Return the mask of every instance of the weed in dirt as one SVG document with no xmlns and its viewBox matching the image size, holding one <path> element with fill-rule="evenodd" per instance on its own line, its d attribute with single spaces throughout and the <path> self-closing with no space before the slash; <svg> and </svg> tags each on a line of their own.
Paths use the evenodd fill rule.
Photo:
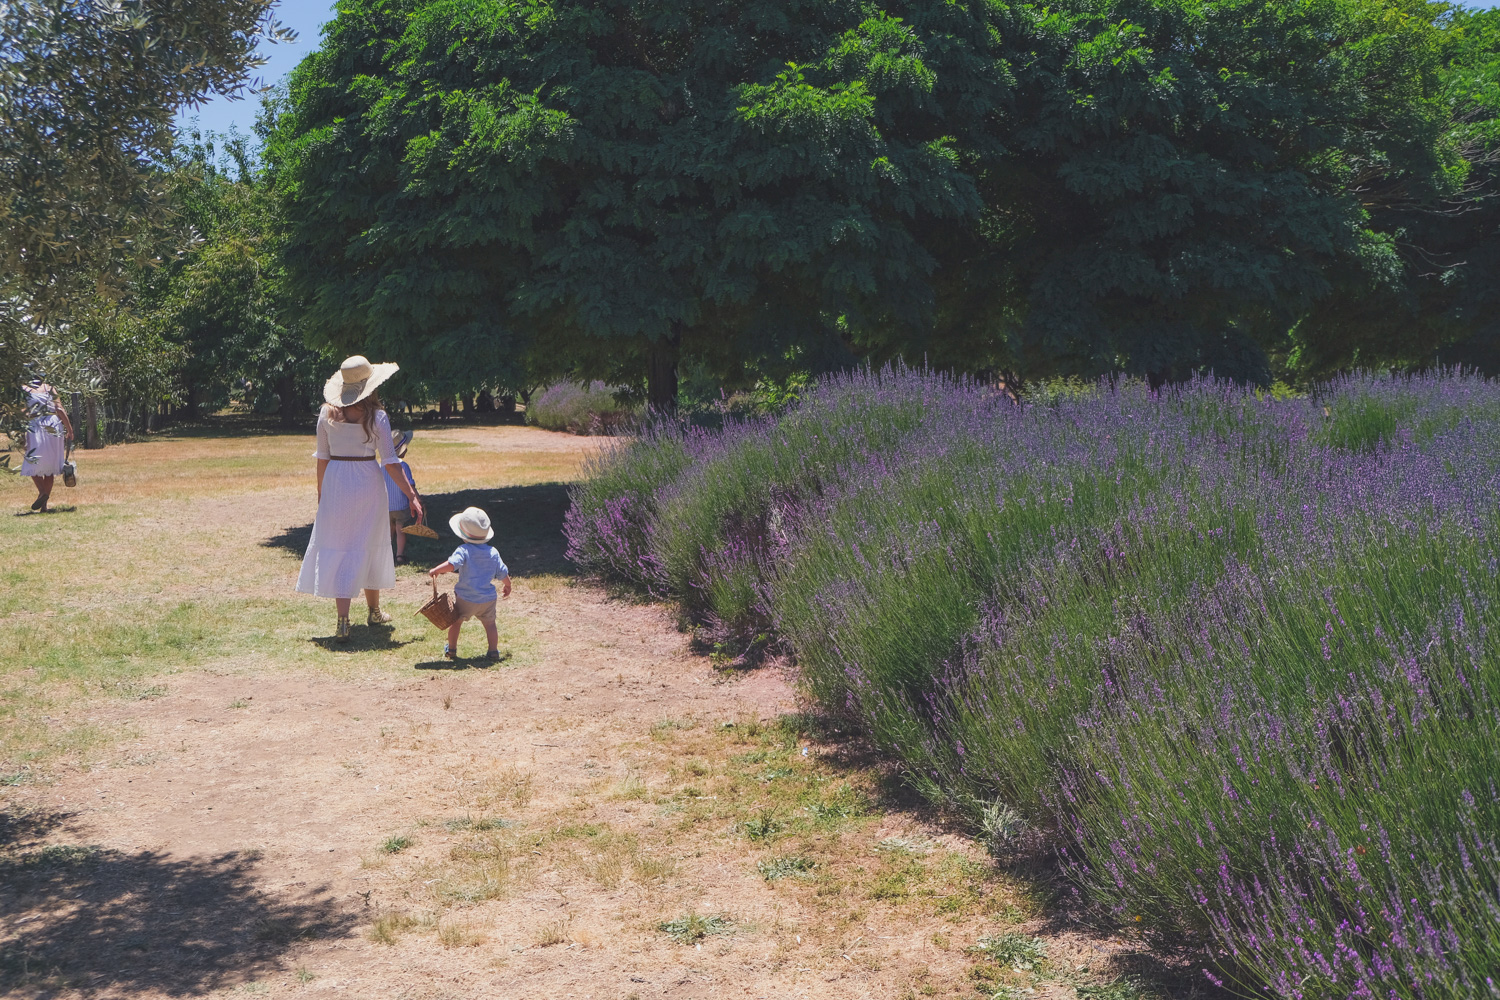
<svg viewBox="0 0 1500 1000">
<path fill-rule="evenodd" d="M 465 831 L 484 832 L 509 828 L 514 824 L 510 821 L 502 818 L 472 817 L 466 816 L 445 820 L 442 825 L 446 831 L 452 833 Z"/>
<path fill-rule="evenodd" d="M 298 983 L 304 985 L 314 980 L 317 976 L 305 966 L 298 966 L 294 974 Z"/>
<path fill-rule="evenodd" d="M 764 879 L 768 881 L 789 877 L 803 877 L 811 873 L 818 864 L 811 859 L 800 856 L 782 856 L 757 863 L 757 869 Z"/>
<path fill-rule="evenodd" d="M 703 916 L 690 911 L 676 919 L 659 923 L 656 929 L 666 934 L 675 942 L 682 944 L 693 944 L 710 935 L 723 935 L 733 933 L 734 925 L 726 918 L 716 915 Z"/>
<path fill-rule="evenodd" d="M 1157 1000 L 1158 994 L 1148 989 L 1142 981 L 1133 977 L 1120 977 L 1108 983 L 1079 985 L 1075 989 L 1080 1000 Z"/>
<path fill-rule="evenodd" d="M 690 730 L 696 727 L 696 721 L 689 719 L 679 719 L 671 717 L 666 717 L 653 724 L 651 730 L 651 736 L 654 740 L 665 741 L 672 739 L 676 732 Z"/>
<path fill-rule="evenodd" d="M 538 928 L 531 939 L 534 947 L 549 947 L 566 943 L 569 939 L 568 931 L 571 918 L 563 918 L 545 924 Z"/>
<path fill-rule="evenodd" d="M 874 846 L 877 851 L 894 854 L 925 855 L 931 852 L 931 843 L 913 838 L 892 836 L 879 842 Z"/>
<path fill-rule="evenodd" d="M 461 948 L 474 947 L 482 943 L 484 939 L 483 935 L 455 921 L 439 925 L 438 939 L 445 948 Z"/>
<path fill-rule="evenodd" d="M 982 955 L 1002 966 L 1007 966 L 1017 971 L 1034 971 L 1046 962 L 1046 943 L 1040 938 L 1016 932 L 1006 934 L 981 937 L 969 951 L 973 954 Z"/>
<path fill-rule="evenodd" d="M 244 709 L 249 707 L 249 703 L 246 699 L 236 698 L 228 703 L 228 709 Z"/>
<path fill-rule="evenodd" d="M 395 945 L 400 935 L 418 926 L 421 921 L 409 914 L 398 912 L 390 912 L 378 916 L 367 935 L 375 943 L 391 946 Z"/>
<path fill-rule="evenodd" d="M 396 854 L 409 848 L 414 845 L 415 841 L 410 837 L 406 835 L 393 835 L 381 843 L 381 850 L 388 854 Z"/>
<path fill-rule="evenodd" d="M 739 830 L 744 836 L 753 841 L 767 841 L 773 839 L 785 830 L 786 825 L 771 808 L 763 808 L 753 816 L 739 824 Z"/>
<path fill-rule="evenodd" d="M 711 769 L 705 762 L 698 760 L 691 760 L 685 766 L 685 770 L 696 777 L 703 777 L 711 774 Z"/>
<path fill-rule="evenodd" d="M 648 794 L 647 784 L 637 775 L 632 773 L 628 775 L 617 784 L 612 794 L 612 798 L 624 800 L 640 800 L 646 798 Z"/>
</svg>

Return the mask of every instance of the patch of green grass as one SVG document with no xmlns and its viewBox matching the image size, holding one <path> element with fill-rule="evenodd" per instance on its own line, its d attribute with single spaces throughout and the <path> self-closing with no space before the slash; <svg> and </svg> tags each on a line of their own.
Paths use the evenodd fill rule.
<svg viewBox="0 0 1500 1000">
<path fill-rule="evenodd" d="M 668 935 L 673 941 L 682 944 L 693 944 L 710 935 L 723 935 L 733 933 L 734 929 L 733 923 L 724 917 L 716 915 L 703 916 L 691 911 L 670 921 L 657 924 L 657 930 Z"/>
<path fill-rule="evenodd" d="M 739 830 L 744 836 L 753 841 L 765 841 L 773 839 L 786 830 L 786 823 L 778 817 L 772 808 L 764 808 L 738 825 Z"/>
<path fill-rule="evenodd" d="M 1140 979 L 1132 977 L 1120 977 L 1108 983 L 1080 985 L 1076 987 L 1076 992 L 1080 1000 L 1156 1000 L 1160 995 L 1149 989 Z"/>
<path fill-rule="evenodd" d="M 451 833 L 465 831 L 482 832 L 509 828 L 514 825 L 512 821 L 503 818 L 483 817 L 478 818 L 467 816 L 445 820 L 442 825 L 446 831 Z"/>
<path fill-rule="evenodd" d="M 409 848 L 415 844 L 414 839 L 406 835 L 393 835 L 382 842 L 380 849 L 387 854 L 396 854 Z"/>
<path fill-rule="evenodd" d="M 1045 963 L 1047 956 L 1046 943 L 1040 938 L 1016 932 L 998 935 L 981 937 L 970 950 L 973 954 L 979 954 L 1002 966 L 1006 966 L 1017 971 L 1035 971 Z"/>
<path fill-rule="evenodd" d="M 817 864 L 814 860 L 801 856 L 781 856 L 776 858 L 762 861 L 757 864 L 757 869 L 765 880 L 770 881 L 790 877 L 800 877 L 808 875 L 816 868 Z"/>
</svg>

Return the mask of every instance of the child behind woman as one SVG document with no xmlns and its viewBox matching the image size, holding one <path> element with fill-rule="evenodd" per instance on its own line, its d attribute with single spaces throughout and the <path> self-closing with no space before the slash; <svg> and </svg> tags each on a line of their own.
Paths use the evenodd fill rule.
<svg viewBox="0 0 1500 1000">
<path fill-rule="evenodd" d="M 409 499 L 387 470 L 385 474 L 385 483 L 388 495 L 388 506 L 390 529 L 395 546 L 395 565 L 400 566 L 406 562 L 405 554 L 406 536 L 401 529 L 412 522 L 409 510 Z M 397 433 L 394 437 L 397 462 L 406 481 L 410 485 L 413 496 L 418 496 L 410 467 L 405 460 L 408 447 L 414 434 L 408 430 Z"/>
<path fill-rule="evenodd" d="M 488 515 L 480 508 L 470 507 L 450 519 L 450 527 L 463 541 L 446 562 L 428 571 L 431 577 L 455 571 L 460 574 L 454 592 L 459 618 L 449 629 L 444 654 L 449 660 L 456 659 L 458 638 L 463 622 L 476 617 L 484 627 L 488 644 L 487 660 L 494 662 L 499 660 L 496 614 L 497 595 L 494 580 L 503 578 L 503 596 L 508 598 L 512 590 L 508 570 L 497 550 L 488 544 L 494 533 Z"/>
</svg>

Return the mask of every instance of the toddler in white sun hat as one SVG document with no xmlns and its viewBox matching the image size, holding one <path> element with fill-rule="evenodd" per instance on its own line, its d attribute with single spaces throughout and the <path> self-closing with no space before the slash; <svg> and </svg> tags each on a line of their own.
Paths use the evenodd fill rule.
<svg viewBox="0 0 1500 1000">
<path fill-rule="evenodd" d="M 464 621 L 476 617 L 484 627 L 488 643 L 487 660 L 494 662 L 500 659 L 496 618 L 497 595 L 494 580 L 503 579 L 503 596 L 510 597 L 511 583 L 508 569 L 496 549 L 488 544 L 494 533 L 488 514 L 476 507 L 470 507 L 449 519 L 449 526 L 463 541 L 446 562 L 428 571 L 431 577 L 451 572 L 460 574 L 453 593 L 460 618 L 449 628 L 444 656 L 455 660 L 459 634 Z"/>
</svg>

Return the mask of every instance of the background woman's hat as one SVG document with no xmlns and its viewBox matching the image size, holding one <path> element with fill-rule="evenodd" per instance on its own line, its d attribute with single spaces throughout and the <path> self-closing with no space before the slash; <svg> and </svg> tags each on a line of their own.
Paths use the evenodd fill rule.
<svg viewBox="0 0 1500 1000">
<path fill-rule="evenodd" d="M 450 518 L 449 524 L 454 533 L 467 542 L 477 543 L 486 542 L 493 538 L 494 532 L 488 516 L 483 510 L 476 507 L 470 507 Z"/>
<path fill-rule="evenodd" d="M 399 365 L 395 363 L 372 364 L 363 356 L 356 355 L 348 358 L 342 363 L 340 370 L 325 383 L 324 392 L 325 399 L 329 404 L 342 407 L 351 405 L 365 398 L 399 369 Z"/>
</svg>

